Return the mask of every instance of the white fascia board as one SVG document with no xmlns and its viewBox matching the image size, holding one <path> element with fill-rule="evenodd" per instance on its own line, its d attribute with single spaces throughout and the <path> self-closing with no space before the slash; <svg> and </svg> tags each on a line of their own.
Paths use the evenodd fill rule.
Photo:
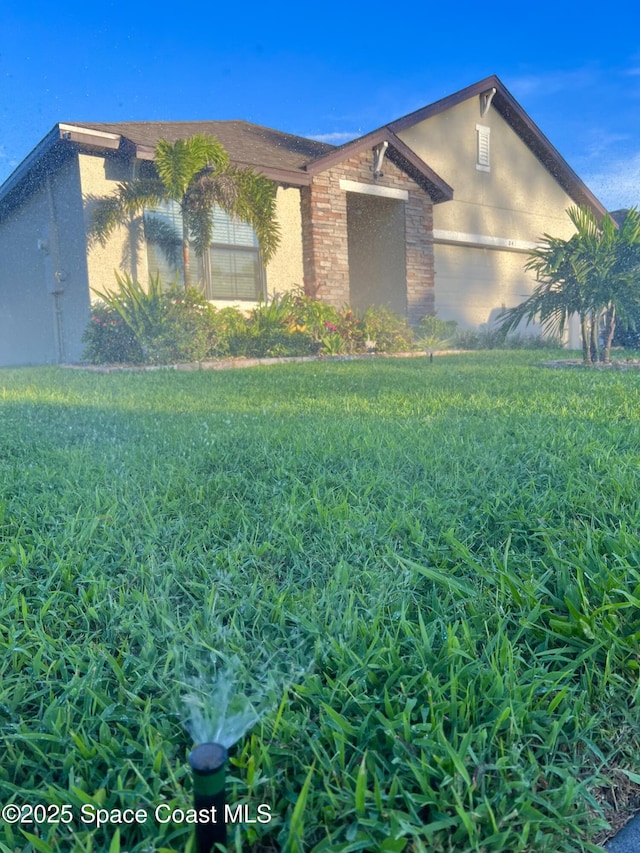
<svg viewBox="0 0 640 853">
<path fill-rule="evenodd" d="M 408 191 L 376 185 L 372 185 L 344 179 L 340 179 L 339 183 L 340 189 L 348 192 L 352 192 L 407 201 L 409 197 Z"/>
<path fill-rule="evenodd" d="M 135 147 L 136 159 L 142 160 L 153 161 L 155 158 L 155 149 L 150 146 L 137 144 Z"/>
<path fill-rule="evenodd" d="M 529 252 L 538 247 L 538 243 L 531 241 L 520 240 L 503 237 L 497 237 L 438 229 L 434 229 L 433 234 L 435 243 L 458 244 L 486 248 L 501 249 L 505 249 L 518 252 Z"/>
<path fill-rule="evenodd" d="M 118 149 L 122 135 L 109 132 L 101 131 L 70 124 L 59 123 L 58 128 L 62 139 L 69 139 L 73 141 L 80 142 L 86 141 L 89 144 L 99 144 L 103 147 L 111 149 Z"/>
</svg>

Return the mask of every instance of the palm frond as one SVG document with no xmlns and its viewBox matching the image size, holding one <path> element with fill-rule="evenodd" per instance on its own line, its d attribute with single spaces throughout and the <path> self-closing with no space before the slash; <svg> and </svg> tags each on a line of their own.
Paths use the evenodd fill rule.
<svg viewBox="0 0 640 853">
<path fill-rule="evenodd" d="M 196 250 L 202 253 L 208 249 L 213 235 L 211 212 L 214 206 L 218 206 L 233 218 L 251 225 L 256 234 L 265 263 L 272 258 L 279 244 L 280 232 L 276 212 L 276 188 L 272 181 L 252 170 L 231 167 L 217 172 L 207 170 L 199 175 L 186 193 L 183 203 L 183 213 L 186 217 Z"/>
<path fill-rule="evenodd" d="M 200 174 L 189 189 L 183 200 L 183 211 L 196 251 L 201 254 L 207 251 L 212 241 L 213 235 L 213 225 L 212 212 L 215 206 L 222 208 L 225 212 L 235 215 L 239 189 L 233 176 L 227 169 L 221 172 L 206 171 Z"/>
<path fill-rule="evenodd" d="M 155 164 L 156 170 L 169 198 L 177 201 L 181 201 L 199 173 L 206 169 L 221 170 L 227 168 L 229 161 L 227 152 L 217 138 L 202 134 L 172 143 L 160 139 L 155 148 Z"/>
<path fill-rule="evenodd" d="M 145 215 L 144 222 L 144 234 L 148 243 L 152 243 L 158 246 L 169 264 L 173 267 L 177 267 L 180 261 L 182 244 L 181 235 L 173 223 L 154 215 Z"/>
<path fill-rule="evenodd" d="M 91 196 L 87 197 L 86 202 L 94 205 L 89 233 L 89 246 L 98 241 L 103 247 L 118 226 L 128 224 L 132 218 L 142 213 L 145 208 L 156 206 L 165 199 L 164 187 L 157 179 L 135 179 L 130 181 L 118 183 L 114 194 L 108 197 L 98 198 Z"/>
<path fill-rule="evenodd" d="M 236 219 L 251 225 L 256 233 L 264 261 L 268 263 L 279 245 L 280 233 L 276 212 L 276 188 L 272 181 L 254 171 L 231 166 L 227 152 L 215 137 L 202 134 L 172 143 L 160 139 L 155 150 L 155 166 L 158 178 L 136 179 L 118 184 L 114 196 L 98 200 L 93 213 L 90 239 L 105 244 L 118 225 L 126 224 L 146 208 L 153 208 L 162 202 L 175 201 L 180 205 L 184 226 L 182 241 L 186 247 L 187 235 L 200 255 L 208 250 L 213 236 L 212 210 L 217 206 Z M 168 251 L 169 260 L 174 247 L 171 235 L 150 217 L 147 221 L 147 237 Z"/>
<path fill-rule="evenodd" d="M 602 319 L 609 325 L 602 356 L 606 361 L 616 322 L 628 327 L 634 324 L 640 308 L 640 213 L 634 208 L 619 228 L 608 214 L 599 219 L 591 209 L 584 207 L 572 207 L 566 212 L 577 231 L 567 240 L 545 234 L 539 246 L 530 254 L 524 269 L 534 273 L 538 282 L 531 295 L 520 304 L 502 313 L 500 320 L 500 330 L 511 331 L 521 323 L 536 320 L 546 329 L 562 334 L 570 317 L 574 314 L 580 316 L 584 359 L 593 358 L 588 337 L 599 332 Z"/>
<path fill-rule="evenodd" d="M 519 304 L 502 312 L 498 319 L 498 329 L 506 334 L 514 331 L 522 324 L 538 323 L 546 332 L 556 335 L 562 335 L 566 327 L 570 314 L 575 312 L 568 310 L 566 296 L 559 284 L 545 281 L 536 286 L 530 296 Z"/>
<path fill-rule="evenodd" d="M 251 225 L 255 230 L 265 263 L 269 262 L 275 254 L 280 241 L 280 229 L 277 217 L 276 195 L 277 191 L 275 184 L 264 176 L 249 169 L 234 169 L 233 173 L 239 189 L 236 211 L 237 217 Z"/>
</svg>

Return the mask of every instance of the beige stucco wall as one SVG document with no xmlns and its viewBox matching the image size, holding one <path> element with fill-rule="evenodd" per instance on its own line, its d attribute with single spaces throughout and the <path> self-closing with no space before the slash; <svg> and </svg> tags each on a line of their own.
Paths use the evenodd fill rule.
<svg viewBox="0 0 640 853">
<path fill-rule="evenodd" d="M 454 200 L 434 206 L 434 232 L 436 275 L 436 311 L 442 318 L 453 319 L 467 327 L 492 322 L 503 307 L 511 307 L 529 295 L 534 283 L 533 277 L 523 271 L 528 249 L 546 232 L 562 238 L 570 237 L 573 229 L 565 212 L 574 202 L 496 110 L 491 108 L 481 117 L 479 96 L 474 97 L 400 132 L 399 136 L 454 188 Z M 477 124 L 490 129 L 490 171 L 477 170 L 478 140 Z M 513 243 L 517 248 L 485 246 L 486 238 Z"/>
<path fill-rule="evenodd" d="M 270 297 L 275 293 L 284 293 L 296 288 L 303 288 L 303 265 L 301 225 L 300 191 L 296 188 L 286 188 L 278 187 L 276 199 L 277 209 L 277 217 L 280 228 L 280 244 L 276 253 L 266 268 L 267 293 Z"/>
<path fill-rule="evenodd" d="M 83 348 L 81 339 L 89 317 L 87 271 L 84 252 L 84 228 L 77 161 L 71 157 L 49 178 L 43 178 L 0 223 L 0 300 L 2 307 L 0 314 L 0 364 L 35 364 L 80 360 Z"/>
<path fill-rule="evenodd" d="M 105 246 L 95 242 L 88 253 L 89 284 L 92 291 L 92 298 L 96 298 L 94 291 L 108 291 L 116 285 L 115 272 L 127 273 L 144 284 L 148 279 L 147 252 L 142 238 L 141 224 L 139 218 L 128 228 L 118 227 Z M 301 232 L 300 195 L 298 189 L 279 187 L 277 191 L 277 215 L 281 232 L 280 246 L 265 271 L 268 296 L 286 292 L 296 287 L 302 287 L 303 278 Z M 100 156 L 79 154 L 79 163 L 83 196 L 85 200 L 85 225 L 89 231 L 94 203 L 91 197 L 104 197 L 113 194 L 119 181 L 126 180 L 131 174 L 133 166 L 125 161 L 107 160 Z M 216 300 L 213 304 L 217 307 L 239 306 L 245 311 L 257 307 L 256 303 Z"/>
<path fill-rule="evenodd" d="M 102 292 L 111 290 L 117 286 L 114 272 L 127 273 L 142 283 L 146 283 L 148 279 L 147 254 L 142 237 L 142 226 L 141 217 L 137 217 L 128 228 L 118 227 L 105 246 L 93 241 L 87 255 L 87 266 L 92 299 L 96 298 L 95 291 Z M 80 153 L 78 157 L 82 194 L 84 202 L 84 217 L 87 234 L 90 230 L 92 213 L 95 206 L 94 198 L 102 198 L 112 195 L 116 189 L 118 182 L 129 179 L 132 175 L 132 166 L 130 162 L 101 156 Z"/>
</svg>

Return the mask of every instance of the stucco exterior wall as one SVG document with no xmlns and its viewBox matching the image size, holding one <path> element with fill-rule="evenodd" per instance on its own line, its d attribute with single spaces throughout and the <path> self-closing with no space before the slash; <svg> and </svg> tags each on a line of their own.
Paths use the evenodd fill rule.
<svg viewBox="0 0 640 853">
<path fill-rule="evenodd" d="M 89 251 L 87 263 L 92 299 L 96 298 L 95 291 L 103 292 L 111 290 L 116 286 L 115 271 L 120 274 L 127 273 L 144 285 L 148 281 L 149 271 L 141 223 L 138 218 L 129 228 L 118 227 L 105 247 L 94 241 Z M 265 271 L 267 292 L 269 298 L 275 293 L 283 293 L 303 285 L 300 201 L 299 189 L 293 188 L 285 189 L 280 186 L 277 191 L 277 215 L 281 231 L 280 246 Z M 131 178 L 134 166 L 126 161 L 87 154 L 79 154 L 79 162 L 85 208 L 85 223 L 88 233 L 91 223 L 92 211 L 95 205 L 92 197 L 105 197 L 113 194 L 119 182 Z M 245 311 L 257 306 L 257 302 L 237 302 L 226 300 L 217 300 L 212 303 L 217 307 L 239 306 Z"/>
<path fill-rule="evenodd" d="M 434 208 L 435 306 L 438 315 L 467 327 L 492 322 L 501 308 L 514 306 L 530 294 L 535 279 L 523 269 L 529 251 L 545 232 L 566 239 L 574 230 L 565 212 L 574 202 L 496 110 L 491 108 L 481 117 L 479 97 L 475 96 L 398 133 L 401 139 L 429 164 L 442 178 L 454 187 L 454 199 Z M 478 124 L 490 130 L 490 170 L 478 169 Z"/>
<path fill-rule="evenodd" d="M 117 286 L 115 276 L 116 270 L 121 274 L 127 273 L 145 285 L 148 279 L 147 254 L 143 239 L 141 218 L 137 217 L 128 228 L 118 227 L 104 247 L 95 240 L 87 252 L 87 262 L 89 286 L 92 300 L 96 298 L 95 291 L 104 292 L 112 290 Z M 91 225 L 92 212 L 95 206 L 94 198 L 106 197 L 113 194 L 119 182 L 130 179 L 133 172 L 132 164 L 128 161 L 117 158 L 107 158 L 103 156 L 79 153 L 78 157 L 84 210 L 85 227 L 88 235 Z"/>
<path fill-rule="evenodd" d="M 71 157 L 53 175 L 38 182 L 38 186 L 0 224 L 0 300 L 2 307 L 0 314 L 0 365 L 41 364 L 80 360 L 83 348 L 81 339 L 89 317 L 89 305 L 87 289 L 87 271 L 84 249 L 84 226 L 77 159 Z"/>
<path fill-rule="evenodd" d="M 55 336 L 53 299 L 47 288 L 46 279 L 47 255 L 37 249 L 38 240 L 48 239 L 48 206 L 44 187 L 38 192 L 34 193 L 9 217 L 0 222 L 0 305 L 0 365 L 14 365 L 36 363 L 52 363 L 58 360 Z M 51 268 L 50 281 L 54 274 Z"/>
<path fill-rule="evenodd" d="M 277 208 L 277 217 L 280 228 L 281 241 L 277 251 L 266 269 L 266 277 L 267 291 L 269 297 L 276 293 L 284 293 L 303 286 L 302 230 L 300 202 L 300 190 L 296 188 L 286 188 L 278 187 L 276 200 Z"/>
</svg>

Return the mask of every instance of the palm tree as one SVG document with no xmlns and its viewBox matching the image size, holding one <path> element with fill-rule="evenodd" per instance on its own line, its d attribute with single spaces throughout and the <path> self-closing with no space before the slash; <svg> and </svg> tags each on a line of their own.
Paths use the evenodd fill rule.
<svg viewBox="0 0 640 853">
<path fill-rule="evenodd" d="M 598 359 L 608 361 L 617 322 L 627 327 L 635 325 L 634 317 L 640 306 L 640 213 L 635 209 L 630 210 L 620 228 L 608 214 L 599 222 L 590 207 L 572 207 L 567 212 L 577 232 L 566 240 L 545 234 L 539 247 L 530 254 L 524 269 L 535 273 L 538 283 L 528 300 L 502 313 L 499 329 L 507 334 L 523 322 L 539 322 L 545 331 L 562 335 L 572 314 L 579 316 L 584 361 L 588 364 Z"/>
<path fill-rule="evenodd" d="M 127 224 L 146 209 L 172 201 L 178 203 L 182 217 L 181 245 L 185 288 L 190 285 L 190 246 L 201 255 L 207 251 L 212 240 L 213 224 L 211 214 L 214 206 L 218 206 L 231 216 L 252 226 L 257 236 L 264 262 L 269 262 L 279 244 L 279 228 L 276 218 L 276 186 L 263 175 L 231 165 L 226 150 L 215 137 L 203 134 L 171 143 L 161 139 L 156 145 L 154 162 L 156 177 L 136 178 L 118 184 L 115 195 L 97 200 L 94 210 L 90 237 L 104 245 L 118 226 Z"/>
</svg>

